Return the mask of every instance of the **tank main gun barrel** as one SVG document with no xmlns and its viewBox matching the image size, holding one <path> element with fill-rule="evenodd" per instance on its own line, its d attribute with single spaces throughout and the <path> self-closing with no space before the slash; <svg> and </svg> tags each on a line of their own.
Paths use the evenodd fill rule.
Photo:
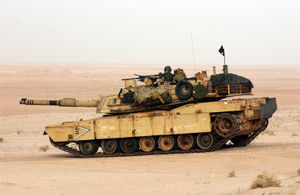
<svg viewBox="0 0 300 195">
<path fill-rule="evenodd" d="M 21 104 L 30 105 L 49 105 L 65 107 L 97 107 L 97 106 L 99 102 L 98 100 L 87 100 L 83 101 L 81 100 L 77 100 L 74 98 L 65 98 L 58 100 L 30 100 L 26 98 L 22 98 L 19 103 Z"/>
</svg>

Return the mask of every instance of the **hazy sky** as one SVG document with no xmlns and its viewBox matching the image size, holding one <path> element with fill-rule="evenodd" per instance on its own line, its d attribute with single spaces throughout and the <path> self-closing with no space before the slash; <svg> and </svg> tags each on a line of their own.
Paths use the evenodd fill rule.
<svg viewBox="0 0 300 195">
<path fill-rule="evenodd" d="M 240 65 L 273 65 L 289 65 L 300 66 L 300 0 L 212 0 L 200 1 L 150 0 L 146 1 L 140 0 L 133 1 L 119 0 L 110 0 L 104 1 L 94 0 L 0 0 L 0 62 L 35 63 L 39 62 L 52 63 L 108 63 L 173 64 L 193 64 L 193 56 L 197 65 L 206 64 L 223 64 L 223 57 L 217 52 L 222 43 L 225 48 L 227 59 L 227 64 Z M 194 46 L 194 56 L 192 48 L 192 42 Z"/>
</svg>

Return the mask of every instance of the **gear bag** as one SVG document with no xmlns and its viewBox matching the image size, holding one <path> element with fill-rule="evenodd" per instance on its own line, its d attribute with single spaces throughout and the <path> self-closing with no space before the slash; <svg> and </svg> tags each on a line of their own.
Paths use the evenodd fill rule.
<svg viewBox="0 0 300 195">
<path fill-rule="evenodd" d="M 187 78 L 185 72 L 182 70 L 184 69 L 178 68 L 174 70 L 174 79 L 178 82 Z"/>
</svg>

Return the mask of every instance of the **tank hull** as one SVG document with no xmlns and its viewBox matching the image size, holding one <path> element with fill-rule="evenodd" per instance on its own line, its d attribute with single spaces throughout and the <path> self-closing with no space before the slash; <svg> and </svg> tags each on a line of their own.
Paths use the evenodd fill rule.
<svg viewBox="0 0 300 195">
<path fill-rule="evenodd" d="M 243 138 L 242 143 L 251 142 L 258 134 L 266 128 L 268 119 L 277 110 L 276 99 L 264 97 L 260 98 L 243 99 L 223 101 L 187 104 L 170 110 L 160 110 L 118 115 L 112 115 L 86 120 L 68 122 L 47 126 L 44 131 L 50 138 L 53 145 L 63 150 L 79 156 L 94 156 L 99 146 L 108 155 L 115 153 L 133 153 L 139 151 L 145 153 L 157 150 L 168 152 L 174 151 L 178 149 L 184 151 L 194 151 L 195 148 L 200 151 L 212 150 L 220 147 L 236 137 Z M 72 142 L 79 144 L 79 149 L 77 152 L 73 149 L 68 149 L 67 145 Z M 93 151 L 85 150 L 81 147 L 95 147 Z M 109 146 L 115 146 L 116 150 L 111 153 Z M 171 149 L 164 145 L 167 142 L 171 143 Z M 128 150 L 132 147 L 133 151 Z M 104 154 L 100 152 L 100 156 Z"/>
</svg>

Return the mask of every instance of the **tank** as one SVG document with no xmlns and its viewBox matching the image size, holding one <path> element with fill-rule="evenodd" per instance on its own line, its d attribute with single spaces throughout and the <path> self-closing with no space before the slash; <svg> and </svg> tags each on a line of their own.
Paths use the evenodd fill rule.
<svg viewBox="0 0 300 195">
<path fill-rule="evenodd" d="M 277 109 L 276 98 L 270 98 L 266 97 L 228 100 L 220 100 L 226 97 L 252 94 L 253 85 L 250 80 L 238 75 L 228 73 L 226 68 L 224 72 L 207 77 L 205 72 L 195 74 L 195 77 L 185 78 L 172 84 L 152 82 L 156 79 L 154 75 L 142 76 L 125 80 L 125 87 L 116 95 L 103 97 L 93 100 L 83 101 L 72 98 L 66 98 L 59 100 L 29 100 L 22 98 L 19 104 L 34 105 L 47 105 L 77 107 L 96 107 L 98 113 L 106 114 L 93 119 L 65 122 L 47 126 L 43 133 L 49 136 L 51 144 L 57 148 L 78 157 L 97 157 L 120 156 L 154 154 L 171 153 L 204 152 L 218 150 L 228 143 L 232 146 L 246 146 L 263 131 L 267 128 L 269 119 Z M 143 101 L 139 101 L 140 90 L 146 94 L 150 93 L 150 96 L 145 95 Z M 137 86 L 136 79 L 144 81 L 144 85 Z M 182 94 L 185 98 L 180 97 Z"/>
</svg>

